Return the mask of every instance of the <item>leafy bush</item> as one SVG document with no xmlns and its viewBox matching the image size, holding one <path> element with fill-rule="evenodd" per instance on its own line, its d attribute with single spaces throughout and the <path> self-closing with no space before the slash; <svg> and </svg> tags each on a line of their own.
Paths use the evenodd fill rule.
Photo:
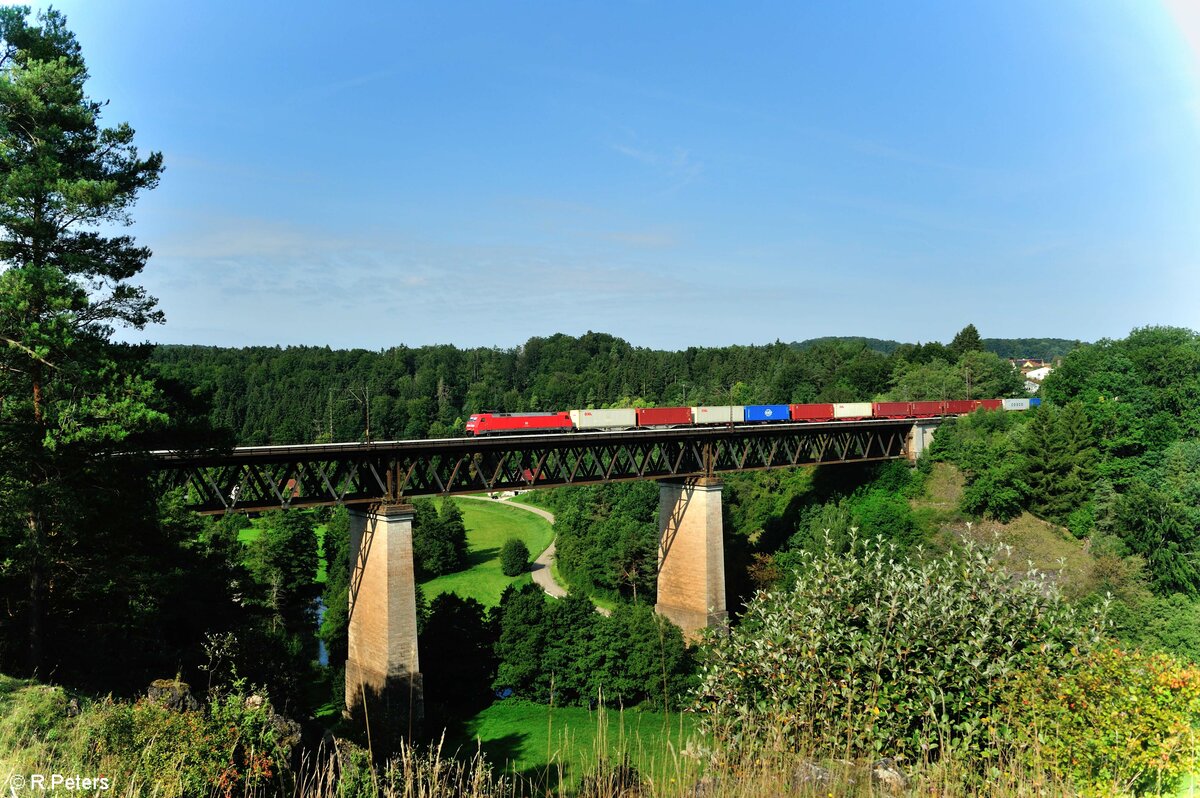
<svg viewBox="0 0 1200 798">
<path fill-rule="evenodd" d="M 284 737 L 289 731 L 282 726 L 266 698 L 246 693 L 241 682 L 234 691 L 216 699 L 205 709 L 181 712 L 144 699 L 134 704 L 116 703 L 89 718 L 92 747 L 99 768 L 112 774 L 115 784 L 153 784 L 177 795 L 240 795 L 277 784 L 288 768 L 289 749 Z"/>
<path fill-rule="evenodd" d="M 853 517 L 863 537 L 878 537 L 896 544 L 902 552 L 922 542 L 922 535 L 915 521 L 913 512 L 907 500 L 900 495 L 886 489 L 876 488 L 856 495 L 852 503 Z"/>
<path fill-rule="evenodd" d="M 995 734 L 1013 745 L 1022 755 L 1071 776 L 1082 790 L 1096 795 L 1158 793 L 1168 789 L 1192 766 L 1195 741 L 1194 724 L 1200 720 L 1200 670 L 1163 653 L 1144 654 L 1107 647 L 1094 652 L 1072 671 L 1056 676 L 1043 667 L 1016 675 L 1003 692 L 1007 701 Z"/>
<path fill-rule="evenodd" d="M 528 547 L 523 541 L 517 538 L 509 538 L 503 545 L 501 551 L 501 563 L 502 571 L 505 576 L 514 577 L 523 573 L 528 569 L 530 554 Z"/>
<path fill-rule="evenodd" d="M 802 554 L 793 586 L 756 596 L 729 637 L 712 639 L 698 695 L 710 729 L 731 751 L 741 744 L 764 745 L 764 730 L 779 732 L 786 745 L 798 741 L 840 755 L 935 755 L 949 743 L 961 753 L 979 752 L 987 743 L 986 724 L 993 711 L 995 683 L 1035 665 L 1054 675 L 1065 671 L 1099 639 L 1100 618 L 1083 619 L 1077 611 L 1063 603 L 1054 588 L 1033 576 L 1015 582 L 989 552 L 972 548 L 936 559 L 899 558 L 896 544 L 854 538 L 847 553 Z"/>
</svg>

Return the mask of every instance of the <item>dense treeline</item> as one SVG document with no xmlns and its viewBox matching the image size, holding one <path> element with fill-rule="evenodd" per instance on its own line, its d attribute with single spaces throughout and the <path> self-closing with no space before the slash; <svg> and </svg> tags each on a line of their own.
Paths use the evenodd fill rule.
<svg viewBox="0 0 1200 798">
<path fill-rule="evenodd" d="M 573 589 L 593 595 L 654 603 L 656 596 L 658 525 L 658 485 L 649 482 L 615 483 L 585 487 L 571 487 L 535 494 L 536 498 L 555 512 L 556 563 L 559 572 Z"/>
<path fill-rule="evenodd" d="M 989 352 L 1003 358 L 1032 358 L 1050 361 L 1062 357 L 1083 343 L 1078 340 L 1047 338 L 981 338 L 983 351 Z M 898 341 L 855 336 L 824 336 L 790 344 L 795 348 L 807 349 L 820 344 L 835 343 L 861 344 L 872 350 L 889 356 L 905 345 Z"/>
<path fill-rule="evenodd" d="M 949 344 L 899 345 L 886 356 L 861 341 L 821 341 L 801 349 L 785 344 L 698 348 L 673 353 L 636 347 L 604 333 L 533 338 L 517 349 L 459 349 L 452 346 L 398 347 L 379 352 L 308 347 L 224 349 L 210 347 L 160 346 L 152 358 L 160 377 L 184 384 L 211 407 L 210 423 L 231 432 L 241 444 L 277 444 L 333 440 L 378 439 L 435 437 L 459 434 L 470 413 L 566 410 L 579 407 L 857 401 L 890 395 L 903 399 L 938 399 L 1024 394 L 1007 362 L 986 351 L 974 327 L 969 325 Z"/>
<path fill-rule="evenodd" d="M 685 647 L 680 629 L 654 613 L 652 606 L 644 603 L 621 603 L 609 617 L 597 613 L 589 599 L 571 595 L 560 601 L 549 602 L 539 586 L 529 585 L 519 590 L 508 590 L 498 607 L 497 671 L 492 684 L 498 689 L 509 689 L 521 696 L 545 703 L 590 703 L 603 700 L 613 705 L 635 706 L 645 701 L 660 708 L 686 703 L 695 676 L 693 656 Z"/>
<path fill-rule="evenodd" d="M 1116 597 L 1113 615 L 1120 633 L 1130 642 L 1165 648 L 1195 660 L 1200 656 L 1200 637 L 1193 631 L 1200 588 L 1200 336 L 1188 330 L 1158 327 L 1135 330 L 1124 340 L 1107 340 L 1073 351 L 1045 382 L 1042 391 L 1047 404 L 1032 414 L 976 414 L 940 428 L 931 455 L 958 465 L 968 479 L 962 507 L 971 514 L 1007 519 L 1025 510 L 1069 528 L 1075 536 L 1086 539 L 1105 570 L 1101 585 Z"/>
</svg>

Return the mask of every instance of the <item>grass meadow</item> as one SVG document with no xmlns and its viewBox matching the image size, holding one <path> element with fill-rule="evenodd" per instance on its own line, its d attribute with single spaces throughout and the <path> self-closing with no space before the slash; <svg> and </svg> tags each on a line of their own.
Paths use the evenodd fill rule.
<svg viewBox="0 0 1200 798">
<path fill-rule="evenodd" d="M 468 539 L 468 568 L 424 582 L 421 586 L 427 601 L 442 593 L 451 592 L 465 598 L 472 598 L 488 607 L 497 605 L 504 590 L 510 585 L 520 586 L 531 582 L 531 575 L 527 572 L 517 577 L 507 577 L 502 573 L 499 555 L 504 542 L 511 537 L 519 538 L 525 543 L 534 559 L 548 547 L 554 538 L 551 525 L 539 516 L 498 502 L 461 499 L 457 503 L 462 512 Z"/>
<path fill-rule="evenodd" d="M 582 776 L 594 770 L 598 762 L 629 763 L 644 777 L 657 783 L 671 783 L 685 765 L 683 752 L 696 747 L 696 717 L 689 714 L 611 708 L 555 707 L 514 699 L 495 702 L 472 718 L 444 742 L 444 751 L 468 754 L 478 750 L 497 771 L 519 777 L 541 788 L 577 787 Z"/>
</svg>

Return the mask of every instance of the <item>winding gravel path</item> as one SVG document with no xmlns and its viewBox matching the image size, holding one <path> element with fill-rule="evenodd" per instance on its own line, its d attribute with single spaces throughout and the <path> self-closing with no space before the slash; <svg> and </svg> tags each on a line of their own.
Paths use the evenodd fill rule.
<svg viewBox="0 0 1200 798">
<path fill-rule="evenodd" d="M 555 544 L 553 539 L 549 546 L 537 558 L 531 568 L 532 579 L 537 584 L 549 595 L 555 598 L 564 598 L 568 592 L 558 583 L 554 579 L 551 568 L 552 561 L 555 553 Z M 460 498 L 489 502 L 502 502 L 509 506 L 533 513 L 543 518 L 553 525 L 555 521 L 555 515 L 543 509 L 512 501 L 508 497 L 497 500 L 480 496 L 461 496 Z"/>
<path fill-rule="evenodd" d="M 556 549 L 553 539 L 548 547 L 537 557 L 531 568 L 531 574 L 533 581 L 543 589 L 550 596 L 556 598 L 564 598 L 567 594 L 567 590 L 554 579 L 551 567 Z M 507 497 L 496 500 L 480 496 L 459 496 L 462 498 L 488 502 L 502 502 L 509 506 L 533 513 L 543 518 L 553 525 L 556 517 L 549 511 L 522 503 L 510 501 L 512 497 Z M 596 607 L 596 611 L 603 615 L 610 615 L 612 611 L 601 607 Z"/>
</svg>

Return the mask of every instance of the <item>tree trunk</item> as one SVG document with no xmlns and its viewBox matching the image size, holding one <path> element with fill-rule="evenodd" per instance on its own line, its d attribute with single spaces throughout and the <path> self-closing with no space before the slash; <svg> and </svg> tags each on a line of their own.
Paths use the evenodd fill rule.
<svg viewBox="0 0 1200 798">
<path fill-rule="evenodd" d="M 44 519 L 41 510 L 41 483 L 35 477 L 30 489 L 30 501 L 27 522 L 31 553 L 29 575 L 29 669 L 32 676 L 38 678 L 43 667 L 44 651 L 44 630 L 46 581 L 43 550 L 45 541 Z M 33 372 L 33 408 L 35 427 L 39 429 L 43 426 L 43 400 L 39 370 L 35 366 Z"/>
<path fill-rule="evenodd" d="M 30 579 L 29 632 L 29 671 L 34 678 L 39 677 L 43 666 L 44 650 L 45 584 L 43 549 L 44 536 L 43 523 L 35 498 L 35 505 L 31 510 L 27 520 L 32 551 L 29 575 Z"/>
</svg>

